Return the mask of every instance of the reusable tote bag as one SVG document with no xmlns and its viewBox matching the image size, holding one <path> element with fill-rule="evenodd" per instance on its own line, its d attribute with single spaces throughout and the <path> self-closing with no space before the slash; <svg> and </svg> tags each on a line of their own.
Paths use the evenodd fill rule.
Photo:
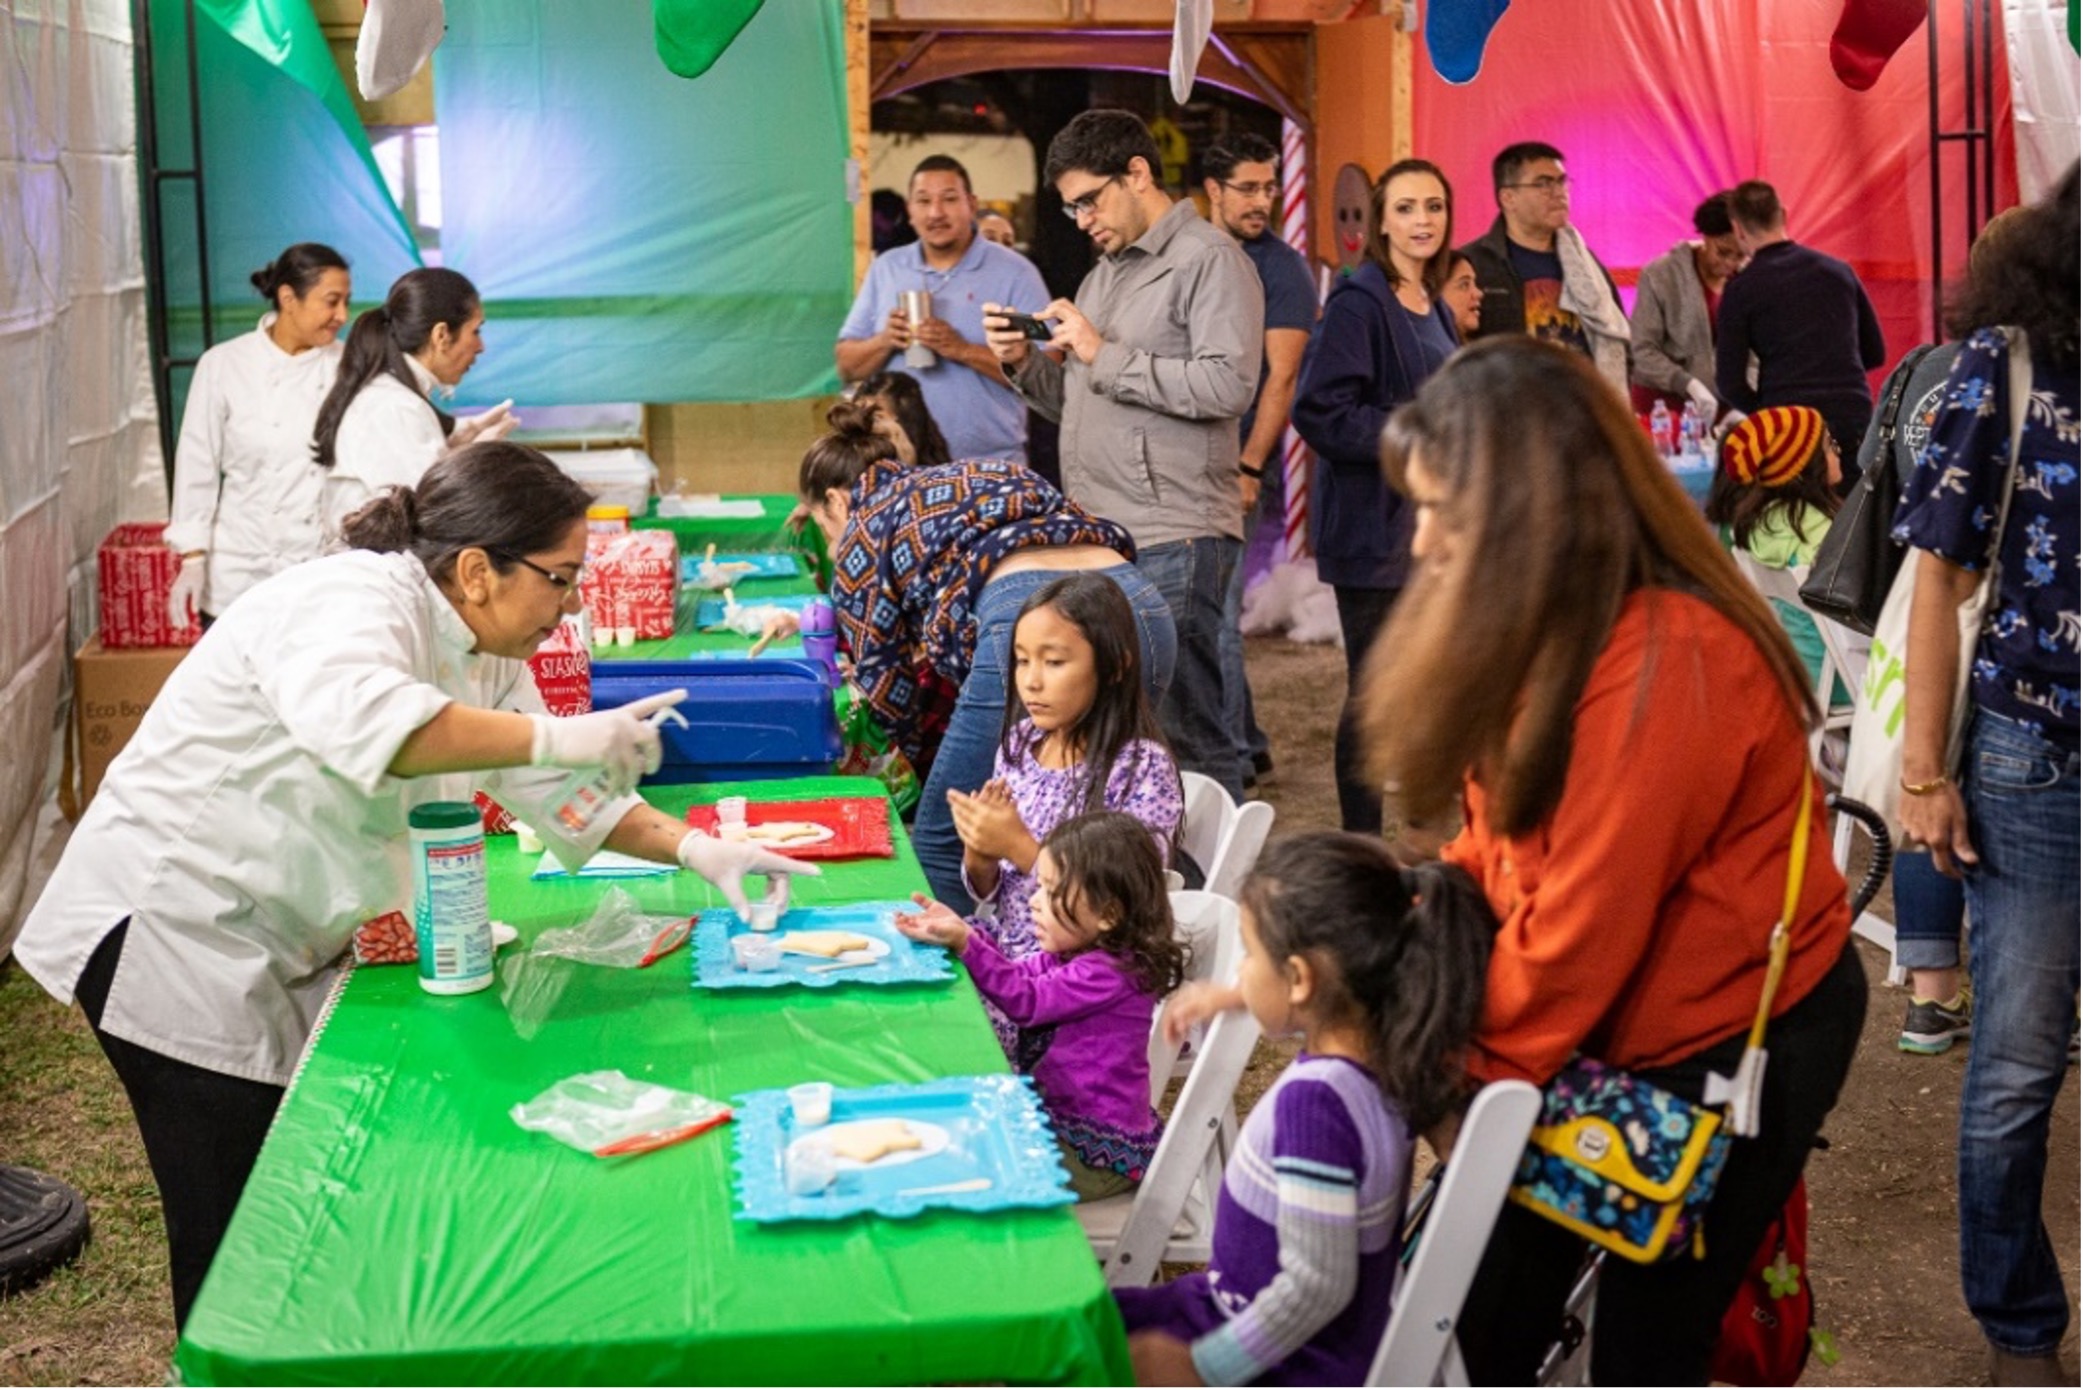
<svg viewBox="0 0 2083 1390">
<path fill-rule="evenodd" d="M 1917 565 L 1914 554 L 1901 565 L 1876 625 L 1865 676 L 1855 697 L 1842 794 L 1874 809 L 1886 819 L 1898 839 L 1902 836 L 1900 813 L 1908 639 Z M 1980 583 L 1956 611 L 1958 653 L 1946 753 L 1947 772 L 1957 763 L 1969 698 L 1969 678 L 1983 623 L 1998 590 L 2002 541 L 2016 479 L 2019 444 L 2031 390 L 2031 365 L 2028 345 L 2021 329 L 2007 329 L 2011 417 L 2010 454 L 1997 517 Z"/>
</svg>

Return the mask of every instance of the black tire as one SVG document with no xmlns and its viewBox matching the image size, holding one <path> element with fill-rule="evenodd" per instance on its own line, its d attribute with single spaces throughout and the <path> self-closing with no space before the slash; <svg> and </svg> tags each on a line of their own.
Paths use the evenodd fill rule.
<svg viewBox="0 0 2083 1390">
<path fill-rule="evenodd" d="M 31 1287 L 55 1269 L 78 1258 L 90 1238 L 90 1220 L 84 1195 L 57 1179 L 26 1168 L 0 1165 L 0 1297 L 12 1296 Z"/>
</svg>

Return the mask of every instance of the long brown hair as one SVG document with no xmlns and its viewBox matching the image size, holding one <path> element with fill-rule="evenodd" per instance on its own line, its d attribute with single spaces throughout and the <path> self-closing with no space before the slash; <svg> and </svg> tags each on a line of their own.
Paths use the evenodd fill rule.
<svg viewBox="0 0 2083 1390">
<path fill-rule="evenodd" d="M 1363 254 L 1382 269 L 1392 289 L 1399 287 L 1403 278 L 1391 258 L 1386 227 L 1386 201 L 1389 184 L 1396 178 L 1414 174 L 1430 176 L 1439 181 L 1445 200 L 1445 216 L 1438 249 L 1422 264 L 1421 281 L 1428 294 L 1436 295 L 1450 275 L 1455 252 L 1452 245 L 1454 197 L 1451 184 L 1442 170 L 1427 160 L 1411 158 L 1393 164 L 1374 185 L 1370 193 L 1371 225 Z"/>
<path fill-rule="evenodd" d="M 1575 705 L 1629 593 L 1646 586 L 1689 592 L 1718 610 L 1750 638 L 1777 677 L 1790 709 L 1810 728 L 1817 718 L 1805 670 L 1769 608 L 1727 555 L 1614 390 L 1577 354 L 1521 335 L 1479 341 L 1450 359 L 1390 421 L 1382 445 L 1391 482 L 1406 493 L 1413 460 L 1442 491 L 1435 516 L 1452 545 L 1419 567 L 1367 660 L 1364 725 L 1378 770 L 1398 781 L 1409 814 L 1418 819 L 1448 810 L 1468 775 L 1477 774 L 1488 796 L 1494 832 L 1525 834 L 1545 820 L 1560 798 L 1570 755 Z"/>
</svg>

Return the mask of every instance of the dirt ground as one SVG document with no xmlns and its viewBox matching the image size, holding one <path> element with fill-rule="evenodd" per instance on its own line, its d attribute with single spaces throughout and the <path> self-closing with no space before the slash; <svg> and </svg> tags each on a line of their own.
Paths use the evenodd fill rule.
<svg viewBox="0 0 2083 1390">
<path fill-rule="evenodd" d="M 1818 1283 L 1820 1323 L 1834 1334 L 1843 1359 L 1830 1369 L 1812 1363 L 1803 1381 L 1811 1386 L 1984 1384 L 1986 1352 L 1959 1295 L 1953 1195 L 1954 1118 L 1964 1049 L 1933 1060 L 1902 1055 L 1893 1046 L 1906 995 L 1883 984 L 1883 955 L 1864 949 L 1874 997 L 1855 1070 L 1827 1131 L 1832 1146 L 1812 1159 L 1808 1177 L 1813 1205 L 1811 1272 Z M 21 1296 L 0 1300 L 0 1384 L 152 1384 L 164 1381 L 172 1348 L 161 1212 L 123 1095 L 76 1010 L 60 1010 L 17 970 L 0 972 L 0 1159 L 59 1173 L 89 1194 L 96 1239 L 81 1262 Z M 1259 712 L 1273 741 L 1277 769 L 1261 790 L 1278 812 L 1274 836 L 1336 825 L 1330 745 L 1344 673 L 1337 649 L 1252 638 L 1247 657 Z M 2078 1086 L 2073 1069 L 2056 1113 L 2045 1213 L 2072 1295 L 2078 1286 Z M 1238 1098 L 1248 1108 L 1291 1057 L 1292 1047 L 1263 1044 Z M 2065 1357 L 2076 1365 L 2073 1333 Z"/>
<path fill-rule="evenodd" d="M 1987 1384 L 1986 1348 L 1959 1290 L 1954 1165 L 1958 1093 L 1966 1059 L 1964 1046 L 1936 1058 L 1911 1057 L 1895 1048 L 1907 991 L 1886 985 L 1887 958 L 1877 947 L 1861 943 L 1872 991 L 1867 1023 L 1846 1089 L 1825 1131 L 1831 1146 L 1810 1159 L 1808 1181 L 1812 1209 L 1809 1270 L 1816 1281 L 1818 1323 L 1834 1335 L 1842 1359 L 1827 1369 L 1812 1361 L 1801 1383 L 1818 1386 Z M 1246 658 L 1259 716 L 1272 742 L 1276 769 L 1260 790 L 1278 812 L 1272 836 L 1338 825 L 1330 757 L 1338 702 L 1328 692 L 1343 690 L 1342 656 L 1335 648 L 1252 638 Z M 2054 1116 L 2045 1214 L 2072 1298 L 2077 1294 L 2079 1256 L 2079 1126 L 2077 1070 L 2072 1068 Z M 1284 1066 L 1293 1049 L 1264 1043 L 1239 1098 L 1255 1100 Z M 2066 1365 L 2076 1366 L 2077 1338 L 2073 1327 L 2063 1353 Z"/>
</svg>

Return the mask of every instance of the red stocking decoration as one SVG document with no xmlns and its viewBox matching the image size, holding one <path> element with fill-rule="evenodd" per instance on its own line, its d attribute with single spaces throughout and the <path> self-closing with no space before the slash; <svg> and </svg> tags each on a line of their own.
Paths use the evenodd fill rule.
<svg viewBox="0 0 2083 1390">
<path fill-rule="evenodd" d="M 1830 59 L 1837 76 L 1849 88 L 1862 92 L 1874 86 L 1887 62 L 1926 19 L 1926 0 L 1847 0 L 1830 45 Z"/>
</svg>

